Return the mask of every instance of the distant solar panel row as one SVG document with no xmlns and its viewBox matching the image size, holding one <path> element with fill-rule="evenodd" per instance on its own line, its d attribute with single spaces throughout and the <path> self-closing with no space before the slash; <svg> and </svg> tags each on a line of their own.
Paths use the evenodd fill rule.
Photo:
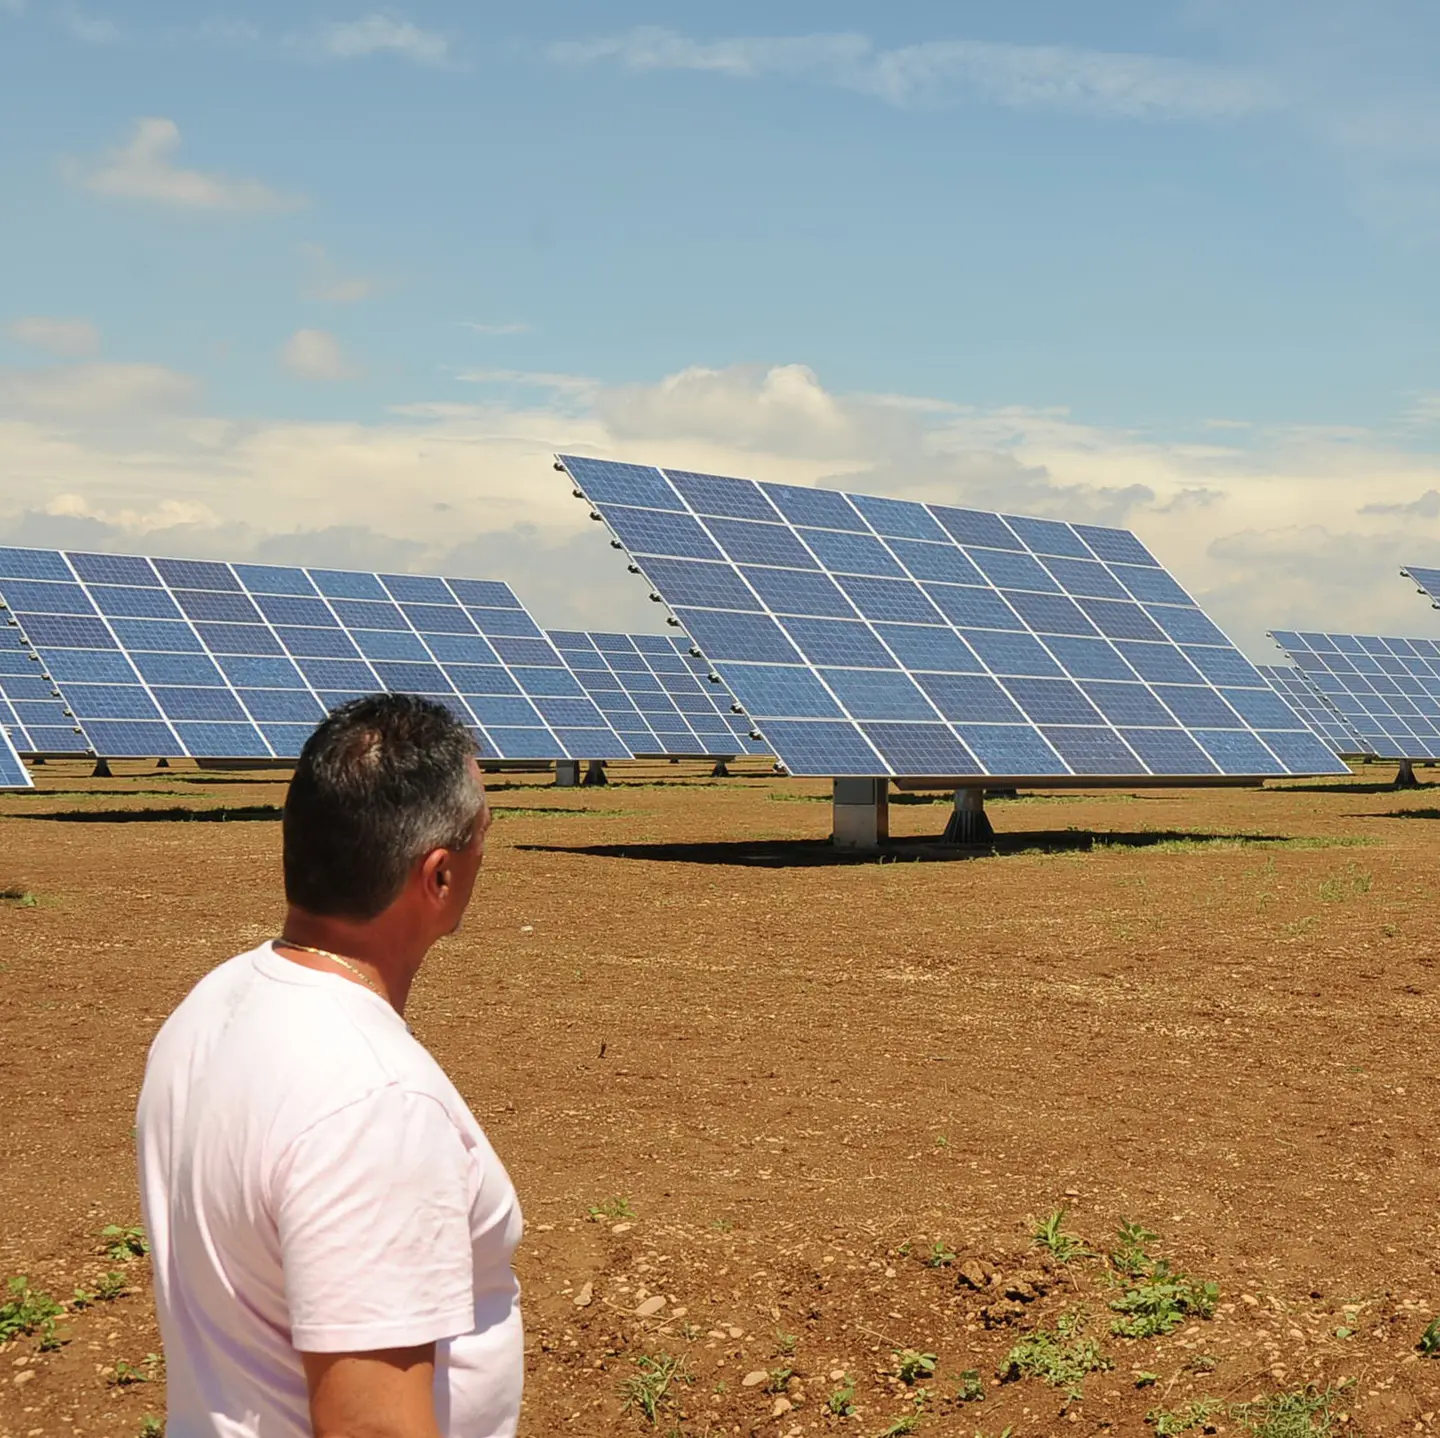
<svg viewBox="0 0 1440 1438">
<path fill-rule="evenodd" d="M 1419 759 L 1440 758 L 1440 643 L 1425 639 L 1282 631 L 1273 631 L 1271 636 L 1311 684 L 1336 709 L 1358 736 L 1360 751 L 1377 757 Z"/>
<path fill-rule="evenodd" d="M 1343 717 L 1306 678 L 1304 671 L 1290 665 L 1258 665 L 1258 669 L 1320 739 L 1338 755 L 1359 755 L 1367 752 L 1359 736 Z"/>
<path fill-rule="evenodd" d="M 30 774 L 20 759 L 8 734 L 0 729 L 0 789 L 31 788 L 33 784 Z"/>
<path fill-rule="evenodd" d="M 753 726 L 748 717 L 731 712 L 732 697 L 723 685 L 709 682 L 709 664 L 689 653 L 689 640 L 664 636 L 552 630 L 548 635 L 588 693 L 636 757 L 727 756 L 768 752 L 763 743 L 749 737 Z"/>
<path fill-rule="evenodd" d="M 1342 766 L 1137 540 L 1123 531 L 560 455 L 563 467 L 762 730 L 767 746 L 794 774 L 1196 776 L 1339 772 Z"/>
<path fill-rule="evenodd" d="M 376 690 L 418 693 L 440 700 L 473 729 L 483 757 L 525 759 L 626 757 L 621 742 L 506 584 L 487 581 L 0 547 L 0 596 L 12 638 L 3 685 L 24 746 L 42 753 L 54 749 L 56 693 L 96 753 L 106 756 L 294 757 L 323 714 L 343 701 Z"/>
</svg>

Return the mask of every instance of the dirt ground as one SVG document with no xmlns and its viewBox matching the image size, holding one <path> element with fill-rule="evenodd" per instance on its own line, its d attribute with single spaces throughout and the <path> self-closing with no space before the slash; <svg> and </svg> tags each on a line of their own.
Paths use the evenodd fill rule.
<svg viewBox="0 0 1440 1438">
<path fill-rule="evenodd" d="M 511 1171 L 528 1217 L 519 1259 L 529 1339 L 525 1438 L 551 1434 L 890 1434 L 1401 1433 L 1437 1431 L 1440 1367 L 1416 1348 L 1440 1301 L 1437 1189 L 1437 791 L 1390 791 L 1380 767 L 1353 780 L 1233 790 L 1074 794 L 992 802 L 997 853 L 945 862 L 841 861 L 829 850 L 827 785 L 748 774 L 710 781 L 698 766 L 616 766 L 608 789 L 555 789 L 544 776 L 493 776 L 497 821 L 468 928 L 433 953 L 407 1015 L 474 1108 Z M 131 1118 L 148 1041 L 173 1004 L 211 966 L 277 931 L 280 776 L 121 766 L 108 782 L 58 762 L 36 770 L 41 790 L 0 800 L 0 1280 L 21 1275 L 66 1305 L 50 1347 L 41 1330 L 0 1343 L 0 1438 L 143 1438 L 163 1413 L 163 1371 L 144 1261 L 100 1229 L 138 1223 Z M 1111 1333 L 1138 1282 L 1115 1234 L 1125 1220 L 1153 1231 L 1146 1251 L 1171 1262 L 1169 1333 L 1136 1338 Z M 895 834 L 938 835 L 942 803 L 894 804 Z M 1035 1245 L 1035 1228 L 1058 1209 L 1090 1255 Z"/>
</svg>

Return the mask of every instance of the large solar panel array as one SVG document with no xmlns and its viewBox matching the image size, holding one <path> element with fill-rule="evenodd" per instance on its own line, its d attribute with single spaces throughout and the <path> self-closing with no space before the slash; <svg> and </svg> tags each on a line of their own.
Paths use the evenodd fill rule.
<svg viewBox="0 0 1440 1438">
<path fill-rule="evenodd" d="M 1273 631 L 1271 636 L 1314 687 L 1334 706 L 1357 734 L 1364 754 L 1399 759 L 1440 759 L 1440 643 L 1425 639 L 1282 631 Z"/>
<path fill-rule="evenodd" d="M 33 787 L 33 782 L 29 773 L 20 759 L 8 734 L 0 728 L 0 789 L 29 788 Z"/>
<path fill-rule="evenodd" d="M 10 640 L 6 694 L 26 680 L 25 693 L 56 690 L 94 752 L 106 757 L 159 756 L 293 758 L 324 713 L 342 701 L 377 690 L 420 693 L 444 702 L 474 730 L 483 758 L 626 758 L 627 750 L 507 585 L 489 581 L 0 547 L 0 601 Z M 43 753 L 64 746 L 48 743 L 54 700 L 16 698 L 9 702 L 24 730 L 20 746 Z"/>
<path fill-rule="evenodd" d="M 1072 775 L 1196 777 L 1341 772 L 1339 762 L 1132 535 L 1123 531 L 560 455 L 562 466 L 758 725 L 771 752 L 796 774 L 1036 777 Z"/>
<path fill-rule="evenodd" d="M 1256 667 L 1321 740 L 1338 755 L 1359 755 L 1367 752 L 1359 736 L 1343 717 L 1307 679 L 1303 670 L 1290 665 L 1262 665 Z"/>
<path fill-rule="evenodd" d="M 709 681 L 709 664 L 691 654 L 689 639 L 653 635 L 551 630 L 549 636 L 578 679 L 636 757 L 727 756 L 768 752 L 763 743 L 749 737 L 753 726 L 748 717 L 732 712 L 733 698 L 723 685 Z"/>
</svg>

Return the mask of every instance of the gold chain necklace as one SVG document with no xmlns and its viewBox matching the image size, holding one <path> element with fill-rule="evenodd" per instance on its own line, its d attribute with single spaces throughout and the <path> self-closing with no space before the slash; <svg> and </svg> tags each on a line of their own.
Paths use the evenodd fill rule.
<svg viewBox="0 0 1440 1438">
<path fill-rule="evenodd" d="M 357 978 L 379 996 L 384 997 L 374 982 L 353 963 L 342 956 L 330 951 L 300 943 L 282 937 L 273 942 L 290 949 L 308 953 L 328 959 L 339 965 Z"/>
</svg>

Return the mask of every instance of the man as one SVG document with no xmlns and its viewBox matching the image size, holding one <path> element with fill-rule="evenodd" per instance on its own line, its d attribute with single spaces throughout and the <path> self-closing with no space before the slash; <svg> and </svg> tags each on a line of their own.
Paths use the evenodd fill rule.
<svg viewBox="0 0 1440 1438">
<path fill-rule="evenodd" d="M 411 696 L 387 694 L 358 699 L 337 709 L 306 742 L 283 811 L 283 862 L 288 912 L 281 936 L 226 962 L 199 983 L 164 1024 L 151 1049 L 137 1113 L 142 1204 L 153 1251 L 157 1305 L 167 1361 L 167 1438 L 506 1438 L 516 1430 L 522 1383 L 522 1330 L 511 1260 L 521 1232 L 521 1215 L 507 1174 L 455 1088 L 402 1021 L 407 994 L 429 948 L 461 923 L 480 866 L 490 817 L 471 737 L 445 707 Z"/>
</svg>

